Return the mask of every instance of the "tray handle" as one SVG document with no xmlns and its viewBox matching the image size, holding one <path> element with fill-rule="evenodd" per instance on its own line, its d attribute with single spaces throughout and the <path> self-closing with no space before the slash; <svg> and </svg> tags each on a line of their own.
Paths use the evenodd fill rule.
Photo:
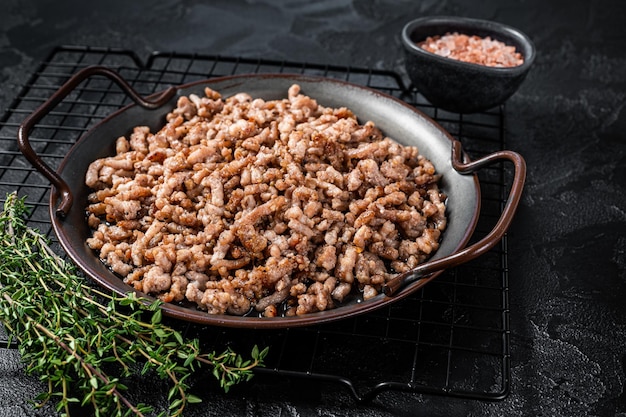
<svg viewBox="0 0 626 417">
<path fill-rule="evenodd" d="M 462 174 L 470 174 L 482 168 L 498 161 L 507 160 L 514 164 L 514 177 L 507 201 L 498 221 L 489 234 L 474 244 L 445 257 L 424 263 L 409 271 L 403 273 L 395 277 L 383 286 L 384 295 L 391 296 L 404 286 L 423 278 L 435 272 L 450 268 L 465 263 L 482 255 L 494 247 L 502 238 L 510 225 L 520 200 L 526 177 L 526 164 L 522 156 L 515 152 L 507 150 L 499 151 L 466 163 L 462 162 L 462 157 L 461 143 L 454 139 L 452 149 L 452 164 L 454 169 Z"/>
<path fill-rule="evenodd" d="M 29 135 L 34 126 L 77 87 L 81 82 L 93 76 L 105 76 L 113 81 L 137 104 L 148 109 L 155 109 L 166 103 L 176 92 L 175 87 L 170 87 L 153 99 L 149 100 L 140 96 L 118 73 L 106 67 L 94 65 L 85 68 L 77 72 L 70 78 L 48 99 L 22 122 L 18 131 L 18 146 L 20 150 L 31 164 L 52 183 L 61 194 L 61 201 L 56 210 L 57 217 L 65 217 L 73 204 L 73 196 L 66 182 L 48 165 L 42 159 L 33 149 L 29 140 Z"/>
</svg>

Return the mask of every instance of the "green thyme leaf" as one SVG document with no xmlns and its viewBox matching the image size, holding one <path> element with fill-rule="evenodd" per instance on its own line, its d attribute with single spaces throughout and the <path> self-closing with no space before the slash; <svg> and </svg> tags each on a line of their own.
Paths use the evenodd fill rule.
<svg viewBox="0 0 626 417">
<path fill-rule="evenodd" d="M 71 263 L 65 261 L 53 252 L 46 237 L 38 231 L 28 227 L 24 219 L 28 211 L 24 199 L 9 193 L 0 216 L 0 320 L 16 342 L 27 372 L 37 375 L 48 387 L 48 391 L 37 396 L 35 400 L 41 403 L 54 400 L 59 413 L 69 416 L 75 403 L 92 408 L 95 416 L 142 416 L 156 411 L 146 404 L 133 404 L 126 394 L 128 389 L 122 382 L 123 377 L 153 373 L 170 382 L 168 410 L 158 415 L 180 416 L 188 405 L 200 402 L 200 398 L 189 393 L 188 379 L 197 369 L 208 367 L 226 393 L 232 385 L 251 379 L 254 367 L 261 366 L 269 349 L 253 348 L 249 360 L 229 349 L 222 353 L 202 352 L 198 339 L 185 340 L 181 334 L 163 322 L 161 301 L 151 302 L 132 293 L 121 297 L 87 285 Z M 147 323 L 141 317 L 149 317 Z"/>
</svg>

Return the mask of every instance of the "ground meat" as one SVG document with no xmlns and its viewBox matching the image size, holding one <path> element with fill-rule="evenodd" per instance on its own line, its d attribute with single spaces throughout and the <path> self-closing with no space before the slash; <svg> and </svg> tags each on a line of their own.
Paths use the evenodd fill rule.
<svg viewBox="0 0 626 417">
<path fill-rule="evenodd" d="M 453 33 L 447 33 L 442 36 L 432 36 L 417 44 L 419 47 L 433 53 L 444 57 L 477 64 L 494 67 L 513 67 L 523 64 L 523 56 L 518 52 L 514 46 L 509 46 L 502 42 L 487 37 L 483 38 L 475 35 L 471 36 L 455 32 Z"/>
<path fill-rule="evenodd" d="M 413 147 L 403 146 L 386 137 L 371 121 L 361 125 L 348 108 L 326 108 L 301 93 L 298 85 L 290 87 L 286 99 L 267 101 L 242 93 L 223 99 L 218 92 L 207 88 L 204 96 L 181 97 L 161 130 L 153 133 L 145 126 L 137 126 L 130 135 L 116 140 L 116 155 L 92 162 L 84 180 L 94 192 L 89 196 L 88 223 L 94 233 L 86 242 L 111 269 L 137 290 L 152 294 L 167 302 L 190 301 L 211 314 L 299 315 L 334 308 L 354 295 L 363 299 L 374 298 L 394 275 L 415 267 L 434 253 L 446 225 L 445 196 L 438 188 L 439 177 L 432 164 Z"/>
</svg>

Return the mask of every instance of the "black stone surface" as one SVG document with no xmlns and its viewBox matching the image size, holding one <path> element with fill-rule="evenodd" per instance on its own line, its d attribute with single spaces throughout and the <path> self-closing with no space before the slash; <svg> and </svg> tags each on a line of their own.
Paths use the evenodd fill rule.
<svg viewBox="0 0 626 417">
<path fill-rule="evenodd" d="M 626 3 L 620 0 L 527 0 L 513 1 L 491 0 L 372 0 L 272 1 L 110 0 L 106 2 L 27 0 L 3 0 L 0 11 L 0 109 L 5 110 L 42 59 L 57 45 L 72 44 L 128 48 L 143 56 L 155 50 L 270 58 L 391 69 L 403 74 L 403 54 L 398 34 L 405 22 L 417 16 L 447 14 L 495 20 L 521 29 L 535 41 L 538 54 L 534 67 L 519 91 L 506 103 L 508 147 L 523 154 L 528 164 L 528 180 L 521 205 L 509 235 L 512 376 L 511 393 L 504 401 L 488 402 L 388 392 L 370 404 L 359 407 L 341 388 L 303 381 L 260 381 L 225 395 L 216 390 L 207 403 L 190 411 L 191 416 L 554 416 L 626 416 L 626 269 L 626 27 Z M 51 406 L 35 411 L 27 401 L 41 389 L 34 378 L 23 376 L 17 352 L 0 348 L 0 416 L 55 416 Z M 146 396 L 158 391 L 158 387 L 143 387 Z"/>
</svg>

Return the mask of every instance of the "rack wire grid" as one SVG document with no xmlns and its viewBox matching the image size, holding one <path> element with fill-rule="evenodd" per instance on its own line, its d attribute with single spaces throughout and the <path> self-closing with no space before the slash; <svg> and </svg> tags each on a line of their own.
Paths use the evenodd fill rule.
<svg viewBox="0 0 626 417">
<path fill-rule="evenodd" d="M 264 368 L 256 368 L 256 373 L 321 380 L 342 385 L 357 402 L 367 402 L 387 390 L 485 400 L 504 400 L 510 390 L 509 311 L 507 261 L 507 239 L 506 235 L 500 245 L 478 259 L 448 271 L 409 297 L 379 311 L 327 324 L 280 330 L 242 330 L 223 328 L 206 329 L 194 324 L 180 323 L 188 336 L 202 335 L 205 343 L 217 346 L 248 347 L 254 344 L 271 348 Z M 411 86 L 406 87 L 401 76 L 393 71 L 257 59 L 154 52 L 143 63 L 133 51 L 77 46 L 62 46 L 54 49 L 30 78 L 0 120 L 0 200 L 5 201 L 7 193 L 16 192 L 33 208 L 27 223 L 48 235 L 57 250 L 61 250 L 52 233 L 48 210 L 50 184 L 25 159 L 17 148 L 16 136 L 20 123 L 59 88 L 72 74 L 89 65 L 104 65 L 117 71 L 142 95 L 161 91 L 170 86 L 218 76 L 248 73 L 298 73 L 336 78 L 374 88 L 408 102 L 432 118 L 463 143 L 465 151 L 473 158 L 503 149 L 505 145 L 504 106 L 482 113 L 467 115 L 446 112 L 431 105 Z M 31 144 L 49 165 L 57 167 L 68 150 L 85 131 L 111 113 L 129 103 L 127 96 L 111 81 L 95 77 L 84 82 L 35 127 L 31 134 Z M 488 233 L 499 217 L 510 185 L 510 174 L 504 165 L 495 165 L 480 172 L 482 214 L 472 241 Z M 0 328 L 1 346 L 15 347 Z"/>
</svg>

